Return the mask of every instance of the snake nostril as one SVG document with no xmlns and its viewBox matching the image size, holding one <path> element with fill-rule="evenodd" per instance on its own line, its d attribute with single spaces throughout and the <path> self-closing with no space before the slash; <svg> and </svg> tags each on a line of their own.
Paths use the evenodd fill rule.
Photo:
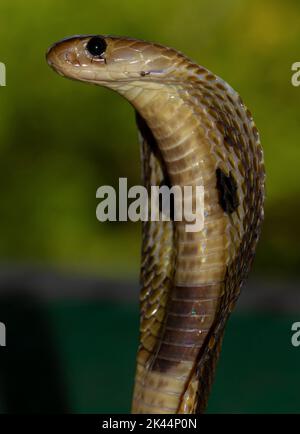
<svg viewBox="0 0 300 434">
<path fill-rule="evenodd" d="M 69 63 L 73 63 L 76 57 L 75 55 L 74 57 L 74 53 L 70 52 L 67 52 L 63 53 L 63 60 Z"/>
</svg>

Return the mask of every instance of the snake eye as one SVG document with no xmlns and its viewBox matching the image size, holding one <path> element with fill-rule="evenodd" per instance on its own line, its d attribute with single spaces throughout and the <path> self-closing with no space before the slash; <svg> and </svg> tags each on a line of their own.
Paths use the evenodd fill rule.
<svg viewBox="0 0 300 434">
<path fill-rule="evenodd" d="M 86 46 L 86 48 L 91 55 L 95 57 L 101 57 L 105 51 L 107 46 L 107 45 L 106 41 L 103 38 L 96 36 L 90 39 Z"/>
</svg>

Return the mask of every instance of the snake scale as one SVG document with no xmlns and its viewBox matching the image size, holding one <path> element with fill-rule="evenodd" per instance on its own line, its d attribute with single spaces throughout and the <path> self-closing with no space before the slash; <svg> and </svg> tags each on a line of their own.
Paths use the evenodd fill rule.
<svg viewBox="0 0 300 434">
<path fill-rule="evenodd" d="M 204 186 L 204 228 L 198 232 L 185 232 L 185 221 L 144 221 L 142 238 L 140 343 L 137 356 L 137 364 L 132 409 L 132 413 L 201 413 L 205 411 L 220 350 L 226 322 L 233 309 L 252 262 L 263 218 L 265 172 L 259 134 L 251 114 L 236 91 L 223 80 L 174 49 L 157 44 L 123 37 L 84 35 L 65 39 L 53 45 L 47 52 L 47 61 L 54 70 L 65 77 L 107 87 L 117 92 L 127 99 L 135 109 L 141 145 L 143 181 L 148 190 L 152 185 Z"/>
</svg>

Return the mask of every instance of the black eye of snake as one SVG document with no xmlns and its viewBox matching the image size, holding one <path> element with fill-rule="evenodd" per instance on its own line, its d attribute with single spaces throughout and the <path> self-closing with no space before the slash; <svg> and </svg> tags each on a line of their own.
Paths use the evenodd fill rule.
<svg viewBox="0 0 300 434">
<path fill-rule="evenodd" d="M 106 41 L 102 38 L 97 36 L 93 37 L 92 37 L 87 44 L 86 48 L 91 55 L 95 57 L 99 57 L 102 56 L 106 49 L 107 45 Z"/>
</svg>

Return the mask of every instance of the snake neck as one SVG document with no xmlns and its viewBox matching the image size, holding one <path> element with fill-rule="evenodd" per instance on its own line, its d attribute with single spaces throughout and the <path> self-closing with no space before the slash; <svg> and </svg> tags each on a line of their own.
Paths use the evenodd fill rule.
<svg viewBox="0 0 300 434">
<path fill-rule="evenodd" d="M 187 221 L 175 222 L 177 245 L 177 252 L 175 276 L 175 284 L 179 287 L 209 285 L 214 285 L 219 288 L 224 276 L 227 264 L 230 259 L 230 253 L 227 258 L 224 249 L 228 242 L 226 228 L 229 223 L 229 217 L 225 214 L 219 203 L 219 192 L 217 188 L 217 178 L 216 171 L 221 158 L 217 156 L 218 149 L 223 143 L 223 135 L 217 130 L 215 121 L 208 112 L 206 107 L 200 102 L 196 105 L 184 88 L 180 89 L 152 83 L 150 89 L 144 90 L 137 86 L 130 89 L 124 96 L 129 99 L 146 122 L 154 137 L 162 159 L 164 174 L 170 181 L 172 186 L 189 186 L 193 187 L 202 186 L 204 190 L 204 226 L 201 231 L 187 232 L 186 227 Z M 195 209 L 197 198 L 194 194 L 192 204 Z"/>
<path fill-rule="evenodd" d="M 203 347 L 213 322 L 222 291 L 222 282 L 225 276 L 227 261 L 225 247 L 228 241 L 226 231 L 227 219 L 218 203 L 218 192 L 216 188 L 216 163 L 212 149 L 211 135 L 215 128 L 214 122 L 209 118 L 204 107 L 199 105 L 196 112 L 190 101 L 183 99 L 176 91 L 161 89 L 146 93 L 134 91 L 134 105 L 148 125 L 155 139 L 163 164 L 164 174 L 170 181 L 172 186 L 202 186 L 204 190 L 204 228 L 198 232 L 186 232 L 186 220 L 173 223 L 176 257 L 174 262 L 173 279 L 168 294 L 168 300 L 163 313 L 162 323 L 156 341 L 148 346 L 146 358 L 143 347 L 140 353 L 140 360 L 144 366 L 142 372 L 138 372 L 134 398 L 133 411 L 190 412 L 195 402 L 194 394 L 197 389 L 198 379 L 192 377 L 199 353 Z M 160 409 L 154 399 L 153 388 L 161 400 Z M 165 386 L 157 386 L 164 378 Z M 164 404 L 164 395 L 168 397 L 167 404 Z M 194 206 L 196 197 L 192 197 Z"/>
<path fill-rule="evenodd" d="M 141 327 L 141 344 L 138 354 L 138 362 L 132 412 L 190 413 L 205 408 L 225 322 L 237 296 L 241 282 L 245 276 L 252 258 L 260 224 L 263 196 L 263 176 L 262 159 L 257 133 L 250 114 L 243 105 L 238 95 L 231 88 L 219 83 L 214 89 L 211 84 L 201 82 L 174 86 L 149 83 L 147 88 L 138 85 L 129 87 L 122 93 L 134 106 L 148 125 L 155 139 L 163 164 L 163 169 L 172 186 L 202 186 L 204 190 L 204 226 L 200 232 L 186 232 L 185 221 L 174 222 L 175 242 L 173 247 L 176 252 L 172 282 L 166 289 L 167 303 L 159 303 L 159 316 L 147 318 L 148 312 L 153 311 L 150 295 L 144 309 L 145 326 Z M 259 192 L 259 200 L 255 204 L 254 191 Z M 151 261 L 157 261 L 155 254 Z M 158 263 L 157 270 L 162 267 Z"/>
</svg>

